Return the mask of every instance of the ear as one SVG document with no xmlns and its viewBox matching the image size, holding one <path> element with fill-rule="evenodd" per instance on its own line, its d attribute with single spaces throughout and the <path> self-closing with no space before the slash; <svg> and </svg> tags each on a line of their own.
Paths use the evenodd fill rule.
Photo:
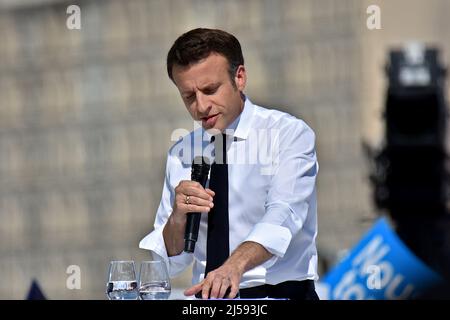
<svg viewBox="0 0 450 320">
<path fill-rule="evenodd" d="M 238 90 L 242 92 L 244 89 L 246 85 L 247 78 L 246 74 L 246 70 L 244 66 L 245 65 L 240 65 L 237 70 L 236 72 L 235 79 L 235 83 Z"/>
</svg>

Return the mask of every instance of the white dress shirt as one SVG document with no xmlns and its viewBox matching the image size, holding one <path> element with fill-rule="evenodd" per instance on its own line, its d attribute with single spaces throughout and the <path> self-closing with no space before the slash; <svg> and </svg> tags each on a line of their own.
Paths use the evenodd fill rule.
<svg viewBox="0 0 450 320">
<path fill-rule="evenodd" d="M 307 124 L 291 115 L 275 110 L 270 110 L 253 104 L 247 97 L 243 111 L 226 131 L 235 137 L 227 142 L 227 149 L 229 184 L 229 241 L 230 255 L 243 241 L 252 241 L 260 244 L 275 256 L 264 263 L 244 273 L 239 288 L 246 288 L 264 284 L 276 284 L 290 280 L 318 280 L 317 267 L 317 254 L 315 242 L 317 234 L 317 207 L 315 182 L 319 167 L 317 162 L 315 148 L 315 134 Z M 182 253 L 176 256 L 168 257 L 162 233 L 164 227 L 171 213 L 175 195 L 175 188 L 181 180 L 190 180 L 192 159 L 197 155 L 205 155 L 214 158 L 213 145 L 210 141 L 211 134 L 200 127 L 175 143 L 168 153 L 165 178 L 161 201 L 157 212 L 153 231 L 140 241 L 139 248 L 150 250 L 159 255 L 166 263 L 172 277 L 180 273 L 194 261 L 192 283 L 196 284 L 204 278 L 206 257 L 207 213 L 202 213 L 198 238 L 194 253 Z"/>
</svg>

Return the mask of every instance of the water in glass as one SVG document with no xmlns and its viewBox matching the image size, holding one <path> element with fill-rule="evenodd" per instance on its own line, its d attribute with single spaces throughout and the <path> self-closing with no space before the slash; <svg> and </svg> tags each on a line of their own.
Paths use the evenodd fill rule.
<svg viewBox="0 0 450 320">
<path fill-rule="evenodd" d="M 165 263 L 162 261 L 142 261 L 141 266 L 139 281 L 139 294 L 142 300 L 165 300 L 169 298 L 171 291 L 171 286 L 170 281 Z"/>
<path fill-rule="evenodd" d="M 137 288 L 137 282 L 134 261 L 111 261 L 110 265 L 106 290 L 107 297 L 111 300 L 136 300 L 140 297 Z"/>
</svg>

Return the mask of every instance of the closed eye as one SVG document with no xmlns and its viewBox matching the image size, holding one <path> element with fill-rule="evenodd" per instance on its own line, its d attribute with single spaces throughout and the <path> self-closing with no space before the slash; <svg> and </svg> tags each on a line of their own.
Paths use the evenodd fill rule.
<svg viewBox="0 0 450 320">
<path fill-rule="evenodd" d="M 209 86 L 203 89 L 202 92 L 207 95 L 210 95 L 215 94 L 220 86 L 221 85 L 215 85 L 213 86 Z"/>
</svg>

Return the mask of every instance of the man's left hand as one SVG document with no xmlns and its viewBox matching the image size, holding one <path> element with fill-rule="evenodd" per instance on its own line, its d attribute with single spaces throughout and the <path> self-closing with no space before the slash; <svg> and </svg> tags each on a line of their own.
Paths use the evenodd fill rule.
<svg viewBox="0 0 450 320">
<path fill-rule="evenodd" d="M 236 297 L 239 289 L 239 285 L 243 272 L 235 265 L 226 262 L 224 265 L 208 273 L 206 278 L 201 282 L 184 291 L 185 296 L 191 296 L 201 292 L 203 299 L 211 299 L 232 298 Z M 229 294 L 225 297 L 226 291 L 230 288 Z"/>
</svg>

